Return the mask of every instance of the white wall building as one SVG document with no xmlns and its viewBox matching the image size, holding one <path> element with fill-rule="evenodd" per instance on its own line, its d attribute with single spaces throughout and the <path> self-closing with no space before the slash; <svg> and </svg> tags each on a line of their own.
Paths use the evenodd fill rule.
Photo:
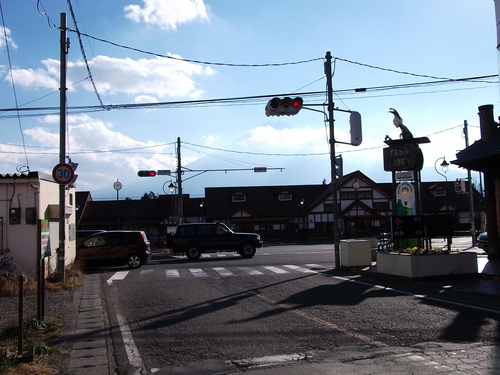
<svg viewBox="0 0 500 375">
<path fill-rule="evenodd" d="M 57 263 L 57 249 L 59 245 L 59 185 L 54 180 L 51 175 L 38 172 L 31 172 L 20 174 L 0 174 L 0 249 L 10 251 L 5 255 L 12 258 L 11 265 L 14 270 L 35 275 L 39 253 L 37 229 L 38 220 L 44 219 L 49 221 L 50 235 L 50 245 L 51 255 L 46 262 L 46 273 L 52 273 L 56 271 Z M 75 257 L 75 192 L 73 187 L 65 189 L 65 216 L 64 220 L 65 232 L 65 266 L 73 262 Z"/>
</svg>

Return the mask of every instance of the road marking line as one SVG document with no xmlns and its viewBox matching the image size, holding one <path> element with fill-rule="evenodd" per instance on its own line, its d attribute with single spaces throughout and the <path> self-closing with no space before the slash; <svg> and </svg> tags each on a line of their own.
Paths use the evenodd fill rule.
<svg viewBox="0 0 500 375">
<path fill-rule="evenodd" d="M 262 268 L 264 268 L 278 274 L 290 273 L 288 271 L 281 269 L 277 267 L 271 266 L 265 266 Z"/>
<path fill-rule="evenodd" d="M 219 273 L 220 275 L 225 276 L 234 276 L 234 273 L 233 273 L 225 268 L 221 267 L 214 267 L 213 269 Z"/>
<path fill-rule="evenodd" d="M 204 277 L 209 276 L 201 269 L 189 269 L 193 276 L 200 277 Z"/>
<path fill-rule="evenodd" d="M 165 269 L 166 277 L 180 277 L 180 274 L 178 270 L 176 269 L 167 269 L 166 271 Z"/>
<path fill-rule="evenodd" d="M 288 268 L 305 273 L 316 273 L 318 272 L 305 268 L 294 265 L 284 265 L 284 267 Z"/>
<path fill-rule="evenodd" d="M 243 271 L 244 271 L 250 275 L 262 275 L 263 273 L 255 269 L 253 269 L 249 267 L 239 267 L 237 268 Z"/>
<path fill-rule="evenodd" d="M 129 271 L 119 271 L 117 272 L 111 276 L 111 278 L 107 280 L 108 287 L 109 286 L 111 286 L 114 280 L 122 280 L 128 275 Z"/>
<path fill-rule="evenodd" d="M 137 347 L 133 339 L 133 336 L 131 331 L 125 320 L 120 313 L 116 312 L 117 319 L 121 333 L 126 352 L 130 365 L 136 368 L 135 374 L 142 374 L 144 369 L 143 362 Z"/>
</svg>

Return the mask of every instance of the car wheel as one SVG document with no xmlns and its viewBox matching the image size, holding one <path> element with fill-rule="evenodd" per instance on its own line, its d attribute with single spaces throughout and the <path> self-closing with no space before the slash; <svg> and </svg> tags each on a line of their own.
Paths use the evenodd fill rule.
<svg viewBox="0 0 500 375">
<path fill-rule="evenodd" d="M 251 243 L 244 243 L 239 252 L 240 255 L 245 258 L 250 258 L 254 256 L 256 252 L 256 250 L 255 246 Z"/>
<path fill-rule="evenodd" d="M 131 268 L 138 268 L 142 265 L 142 261 L 141 257 L 137 254 L 132 254 L 128 256 L 127 261 L 127 265 Z"/>
<path fill-rule="evenodd" d="M 199 247 L 195 246 L 189 246 L 186 252 L 186 256 L 190 259 L 193 260 L 197 260 L 201 255 L 201 251 Z"/>
</svg>

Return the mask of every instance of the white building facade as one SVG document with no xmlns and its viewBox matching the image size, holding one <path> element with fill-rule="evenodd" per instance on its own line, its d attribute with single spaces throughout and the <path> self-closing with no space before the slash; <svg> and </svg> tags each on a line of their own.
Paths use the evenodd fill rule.
<svg viewBox="0 0 500 375">
<path fill-rule="evenodd" d="M 50 232 L 48 245 L 51 255 L 46 259 L 45 269 L 48 274 L 56 272 L 59 242 L 59 185 L 54 180 L 51 175 L 38 172 L 20 173 L 21 174 L 0 174 L 0 246 L 3 257 L 11 258 L 10 265 L 12 270 L 35 275 L 37 268 L 38 260 L 41 256 L 39 244 L 38 225 L 39 220 L 48 220 Z M 74 261 L 76 248 L 75 221 L 75 192 L 73 187 L 66 187 L 65 192 L 65 215 L 64 219 L 65 237 L 65 266 L 70 265 Z"/>
</svg>

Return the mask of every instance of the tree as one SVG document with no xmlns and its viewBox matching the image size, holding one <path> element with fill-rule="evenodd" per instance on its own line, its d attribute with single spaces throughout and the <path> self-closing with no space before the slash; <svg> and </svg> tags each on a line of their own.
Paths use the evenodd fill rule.
<svg viewBox="0 0 500 375">
<path fill-rule="evenodd" d="M 148 200 L 159 199 L 159 195 L 156 194 L 152 191 L 148 192 L 150 193 L 145 193 L 141 198 L 141 200 Z"/>
</svg>

